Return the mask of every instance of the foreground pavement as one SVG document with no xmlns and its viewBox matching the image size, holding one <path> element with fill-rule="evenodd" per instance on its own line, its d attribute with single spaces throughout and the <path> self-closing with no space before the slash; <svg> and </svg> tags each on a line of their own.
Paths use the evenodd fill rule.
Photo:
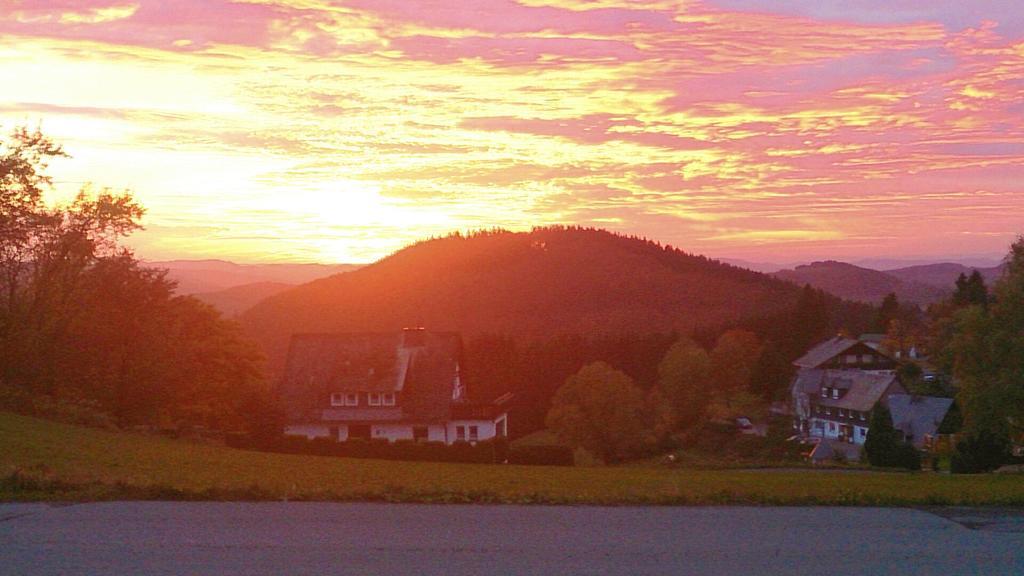
<svg viewBox="0 0 1024 576">
<path fill-rule="evenodd" d="M 845 508 L 645 508 L 464 506 L 303 503 L 185 503 L 131 502 L 70 505 L 0 504 L 0 575 L 144 574 L 233 575 L 419 574 L 468 575 L 542 574 L 714 574 L 800 574 L 999 575 L 1024 574 L 1024 516 L 1018 511 L 955 509 L 934 510 Z"/>
</svg>

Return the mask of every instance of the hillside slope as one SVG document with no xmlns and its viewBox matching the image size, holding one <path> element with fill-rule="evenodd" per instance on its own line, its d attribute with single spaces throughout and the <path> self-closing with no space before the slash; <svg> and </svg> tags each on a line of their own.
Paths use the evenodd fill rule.
<svg viewBox="0 0 1024 576">
<path fill-rule="evenodd" d="M 732 322 L 749 315 L 771 313 L 795 303 L 798 287 L 772 278 L 645 241 L 598 230 L 571 228 L 546 228 L 527 233 L 494 232 L 448 237 L 418 243 L 364 268 L 306 284 L 264 300 L 240 316 L 248 330 L 266 349 L 273 369 L 278 369 L 293 333 L 392 330 L 420 325 L 435 330 L 456 330 L 468 335 L 488 333 L 527 337 L 545 337 L 557 334 L 603 334 L 684 331 L 700 326 Z"/>
<path fill-rule="evenodd" d="M 358 268 L 357 265 L 342 264 L 336 265 L 310 264 L 241 264 L 220 260 L 174 260 L 146 262 L 148 267 L 167 269 L 169 278 L 178 282 L 177 292 L 184 295 L 215 292 L 248 284 L 270 282 L 297 285 L 342 272 Z"/>
<path fill-rule="evenodd" d="M 246 310 L 266 298 L 292 288 L 295 284 L 276 282 L 259 282 L 228 288 L 221 291 L 191 294 L 196 298 L 215 307 L 226 316 L 234 316 Z"/>
<path fill-rule="evenodd" d="M 943 298 L 950 291 L 939 287 L 909 280 L 905 281 L 888 273 L 835 261 L 825 261 L 799 266 L 791 270 L 784 270 L 774 273 L 776 277 L 799 284 L 808 284 L 845 299 L 879 304 L 889 293 L 895 293 L 902 302 L 927 303 Z"/>
<path fill-rule="evenodd" d="M 960 274 L 970 276 L 975 269 L 981 273 L 986 282 L 990 286 L 998 279 L 1002 272 L 1003 266 L 984 268 L 974 268 L 956 263 L 939 263 L 935 264 L 906 267 L 884 271 L 885 273 L 905 282 L 924 284 L 937 287 L 951 293 Z"/>
</svg>

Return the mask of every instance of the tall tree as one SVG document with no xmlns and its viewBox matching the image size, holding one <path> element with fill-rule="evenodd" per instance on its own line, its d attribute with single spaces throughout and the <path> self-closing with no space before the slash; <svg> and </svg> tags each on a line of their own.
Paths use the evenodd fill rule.
<svg viewBox="0 0 1024 576">
<path fill-rule="evenodd" d="M 988 289 L 982 275 L 978 270 L 974 270 L 969 277 L 965 274 L 961 273 L 956 281 L 954 294 L 952 298 L 953 303 L 958 306 L 962 306 L 979 305 L 984 307 L 988 305 L 989 297 Z"/>
<path fill-rule="evenodd" d="M 718 339 L 710 357 L 713 386 L 728 403 L 729 398 L 737 393 L 749 391 L 750 386 L 761 352 L 761 346 L 758 338 L 753 332 L 738 329 L 725 332 Z"/>
<path fill-rule="evenodd" d="M 897 455 L 899 439 L 893 424 L 890 411 L 884 405 L 880 404 L 871 412 L 868 434 L 864 446 L 864 451 L 871 466 L 889 467 L 897 465 Z"/>
<path fill-rule="evenodd" d="M 1012 246 L 1006 260 L 1006 272 L 995 285 L 993 302 L 986 307 L 979 302 L 954 311 L 943 333 L 948 339 L 942 351 L 942 357 L 955 376 L 959 386 L 958 401 L 963 411 L 967 428 L 973 432 L 985 431 L 997 435 L 1024 434 L 1024 332 L 1020 329 L 1024 324 L 1024 237 L 1020 237 Z"/>
<path fill-rule="evenodd" d="M 711 369 L 711 360 L 706 351 L 687 337 L 675 343 L 667 352 L 658 367 L 658 391 L 672 406 L 678 426 L 685 428 L 698 424 L 703 418 L 711 399 L 712 390 L 710 385 Z"/>
<path fill-rule="evenodd" d="M 0 364 L 13 343 L 12 331 L 17 325 L 17 315 L 22 305 L 19 292 L 25 276 L 31 271 L 34 250 L 39 239 L 37 230 L 46 225 L 49 215 L 44 208 L 42 194 L 51 184 L 51 180 L 45 173 L 48 160 L 65 155 L 61 147 L 37 131 L 31 132 L 23 128 L 17 128 L 6 141 L 0 139 Z"/>
<path fill-rule="evenodd" d="M 888 332 L 892 322 L 896 320 L 900 317 L 900 304 L 895 293 L 889 293 L 883 300 L 880 306 L 874 325 L 874 331 L 884 334 Z"/>
<path fill-rule="evenodd" d="M 130 194 L 83 190 L 68 206 L 47 207 L 41 195 L 51 180 L 45 175 L 46 159 L 62 155 L 61 148 L 37 132 L 18 131 L 0 149 L 0 345 L 0 386 L 34 397 L 43 396 L 58 402 L 88 400 L 122 424 L 193 423 L 232 428 L 245 427 L 245 405 L 255 397 L 266 398 L 258 353 L 236 326 L 196 299 L 176 296 L 165 272 L 146 268 L 118 241 L 139 228 L 143 210 Z"/>
<path fill-rule="evenodd" d="M 644 395 L 630 377 L 603 362 L 596 362 L 583 367 L 568 379 L 555 395 L 552 405 L 547 417 L 547 426 L 572 447 L 581 447 L 606 462 L 615 462 L 623 460 L 638 453 L 649 438 L 646 420 Z"/>
</svg>

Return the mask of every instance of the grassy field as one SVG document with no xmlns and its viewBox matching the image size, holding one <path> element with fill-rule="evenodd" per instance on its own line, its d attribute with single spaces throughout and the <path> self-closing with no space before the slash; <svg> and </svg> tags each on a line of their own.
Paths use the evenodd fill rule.
<svg viewBox="0 0 1024 576">
<path fill-rule="evenodd" d="M 0 412 L 0 501 L 142 499 L 177 500 L 292 500 L 589 504 L 623 505 L 628 504 L 680 505 L 693 504 L 868 505 L 1024 505 L 1024 478 L 1018 475 L 950 476 L 922 473 L 879 473 L 801 470 L 687 470 L 650 467 L 570 468 L 396 462 L 256 453 L 153 437 L 69 426 Z"/>
</svg>

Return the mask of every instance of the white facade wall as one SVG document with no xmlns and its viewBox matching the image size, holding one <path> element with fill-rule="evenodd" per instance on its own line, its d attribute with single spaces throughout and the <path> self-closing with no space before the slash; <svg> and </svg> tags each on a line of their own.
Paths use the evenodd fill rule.
<svg viewBox="0 0 1024 576">
<path fill-rule="evenodd" d="M 400 440 L 413 440 L 414 436 L 413 427 L 408 425 L 386 424 L 388 425 L 373 425 L 371 428 L 371 438 L 376 439 L 386 439 L 390 442 L 394 442 Z"/>
<path fill-rule="evenodd" d="M 854 443 L 859 445 L 863 445 L 866 439 L 868 428 L 865 426 L 854 426 Z"/>
<path fill-rule="evenodd" d="M 442 424 L 440 425 L 432 425 L 428 427 L 428 441 L 433 442 L 443 442 L 448 443 L 446 432 L 446 426 Z"/>
<path fill-rule="evenodd" d="M 287 435 L 304 436 L 309 439 L 328 437 L 330 436 L 329 427 L 317 425 L 293 425 L 285 427 L 285 434 Z"/>
<path fill-rule="evenodd" d="M 483 420 L 458 420 L 447 423 L 449 444 L 458 441 L 480 441 L 492 439 L 495 435 L 495 422 Z M 477 434 L 476 438 L 472 438 L 469 433 L 469 427 L 477 426 Z M 462 438 L 458 437 L 458 427 L 463 427 L 466 435 Z"/>
<path fill-rule="evenodd" d="M 507 437 L 507 415 L 503 415 L 495 421 L 481 420 L 460 420 L 427 426 L 427 441 L 452 444 L 459 440 L 458 428 L 463 427 L 465 434 L 463 441 L 483 441 L 493 439 L 503 425 Z M 319 438 L 333 438 L 339 441 L 348 441 L 348 425 L 338 423 L 334 425 L 293 425 L 285 427 L 285 434 L 290 435 L 303 436 L 310 439 Z M 373 424 L 370 433 L 372 439 L 385 439 L 391 442 L 414 439 L 414 428 L 420 427 L 406 424 Z M 470 426 L 477 426 L 477 438 L 470 438 Z M 331 433 L 336 429 L 336 436 Z"/>
<path fill-rule="evenodd" d="M 834 440 L 839 439 L 841 423 L 818 418 L 813 418 L 810 422 L 810 436 Z M 852 439 L 854 444 L 863 445 L 866 439 L 868 428 L 865 426 L 854 425 Z"/>
</svg>

